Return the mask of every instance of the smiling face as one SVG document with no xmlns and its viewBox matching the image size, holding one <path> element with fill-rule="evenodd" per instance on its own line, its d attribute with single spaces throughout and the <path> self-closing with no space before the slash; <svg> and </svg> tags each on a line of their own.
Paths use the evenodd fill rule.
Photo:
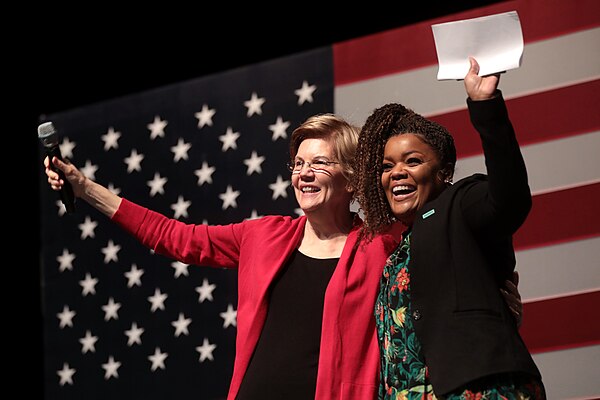
<svg viewBox="0 0 600 400">
<path fill-rule="evenodd" d="M 351 193 L 348 189 L 348 180 L 344 177 L 340 164 L 322 165 L 324 161 L 338 162 L 333 155 L 333 146 L 329 141 L 319 138 L 309 138 L 302 141 L 295 157 L 295 161 L 305 161 L 299 172 L 292 172 L 292 183 L 298 204 L 305 214 L 323 210 L 334 213 L 348 212 L 351 197 Z"/>
<path fill-rule="evenodd" d="M 391 209 L 395 217 L 407 225 L 412 225 L 417 211 L 422 208 L 424 204 L 438 196 L 445 187 L 443 180 L 442 168 L 439 157 L 432 147 L 415 134 L 408 133 L 390 137 L 385 146 L 381 182 Z"/>
</svg>

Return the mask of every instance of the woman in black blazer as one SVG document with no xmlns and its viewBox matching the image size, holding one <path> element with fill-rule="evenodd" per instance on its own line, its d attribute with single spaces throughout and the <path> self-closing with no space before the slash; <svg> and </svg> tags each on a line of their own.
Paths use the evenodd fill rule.
<svg viewBox="0 0 600 400">
<path fill-rule="evenodd" d="M 393 223 L 403 224 L 405 228 L 402 241 L 385 264 L 375 311 L 381 355 L 381 372 L 380 399 L 526 399 L 545 399 L 545 393 L 540 373 L 520 335 L 516 323 L 498 290 L 513 273 L 515 264 L 512 236 L 525 220 L 531 207 L 531 195 L 524 161 L 501 93 L 497 88 L 500 75 L 478 76 L 479 64 L 471 58 L 471 67 L 464 80 L 471 121 L 480 135 L 488 174 L 475 174 L 452 184 L 456 155 L 453 138 L 444 127 L 399 104 L 389 104 L 375 110 L 367 120 L 359 138 L 353 182 L 364 216 L 363 237 L 367 240 L 384 231 Z"/>
</svg>

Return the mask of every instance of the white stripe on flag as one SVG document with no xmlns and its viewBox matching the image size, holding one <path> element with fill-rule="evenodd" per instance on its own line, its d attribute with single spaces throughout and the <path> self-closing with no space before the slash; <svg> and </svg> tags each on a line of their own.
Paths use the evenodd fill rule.
<svg viewBox="0 0 600 400">
<path fill-rule="evenodd" d="M 600 146 L 600 131 L 573 136 L 525 146 L 521 146 L 522 151 L 527 167 L 531 191 L 535 195 L 568 188 L 599 182 L 600 160 L 598 153 Z M 476 172 L 486 173 L 483 155 L 460 158 L 457 162 L 455 177 L 455 181 Z"/>
<path fill-rule="evenodd" d="M 600 371 L 600 345 L 589 346 L 536 354 L 533 357 L 541 372 L 546 389 L 548 399 L 578 400 L 583 399 L 596 399 L 600 398 L 600 392 L 598 382 L 598 371 Z M 577 374 L 572 372 L 577 370 Z"/>
<path fill-rule="evenodd" d="M 519 289 L 524 303 L 554 298 L 597 290 L 600 290 L 600 276 L 597 257 L 600 246 L 600 237 L 575 241 L 549 246 L 517 251 L 516 256 L 517 261 L 516 268 L 520 275 Z"/>
<path fill-rule="evenodd" d="M 376 108 L 388 102 L 399 102 L 426 116 L 441 114 L 466 108 L 464 88 L 462 82 L 450 81 L 437 81 L 437 65 L 427 67 L 335 87 L 334 94 L 335 112 L 356 124 L 362 125 L 370 113 Z M 600 42 L 600 27 L 525 45 L 522 66 L 502 76 L 500 86 L 506 99 L 512 98 L 593 80 L 600 77 L 600 52 L 597 47 Z"/>
</svg>

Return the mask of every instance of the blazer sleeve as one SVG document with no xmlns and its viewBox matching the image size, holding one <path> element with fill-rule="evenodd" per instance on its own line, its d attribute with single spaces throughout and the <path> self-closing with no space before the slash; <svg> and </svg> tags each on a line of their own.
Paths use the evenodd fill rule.
<svg viewBox="0 0 600 400">
<path fill-rule="evenodd" d="M 461 205 L 470 225 L 476 229 L 485 229 L 491 226 L 505 234 L 512 234 L 520 227 L 525 220 L 531 208 L 531 194 L 528 182 L 526 166 L 501 92 L 499 90 L 494 98 L 483 101 L 474 101 L 467 99 L 470 118 L 473 125 L 479 134 L 482 144 L 487 172 L 487 179 L 483 184 L 472 187 L 463 199 Z"/>
<path fill-rule="evenodd" d="M 189 224 L 170 218 L 124 199 L 123 199 L 119 208 L 112 218 L 115 223 L 132 235 L 145 246 L 153 249 L 156 253 L 170 257 L 183 263 L 228 268 L 238 267 L 241 239 L 244 230 L 243 223 L 213 226 Z"/>
</svg>

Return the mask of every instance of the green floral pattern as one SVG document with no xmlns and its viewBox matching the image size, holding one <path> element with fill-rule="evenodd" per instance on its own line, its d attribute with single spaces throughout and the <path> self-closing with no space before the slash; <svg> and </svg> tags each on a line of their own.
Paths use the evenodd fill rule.
<svg viewBox="0 0 600 400">
<path fill-rule="evenodd" d="M 380 288 L 375 307 L 375 314 L 381 359 L 381 382 L 379 388 L 378 399 L 387 400 L 437 400 L 429 380 L 428 373 L 421 351 L 421 345 L 416 335 L 411 317 L 410 296 L 410 275 L 409 271 L 410 251 L 410 232 L 404 234 L 403 240 L 386 262 L 380 282 Z M 443 400 L 483 400 L 494 399 L 521 400 L 545 399 L 543 387 L 537 380 L 508 375 L 501 375 L 483 379 L 443 398 Z"/>
</svg>

